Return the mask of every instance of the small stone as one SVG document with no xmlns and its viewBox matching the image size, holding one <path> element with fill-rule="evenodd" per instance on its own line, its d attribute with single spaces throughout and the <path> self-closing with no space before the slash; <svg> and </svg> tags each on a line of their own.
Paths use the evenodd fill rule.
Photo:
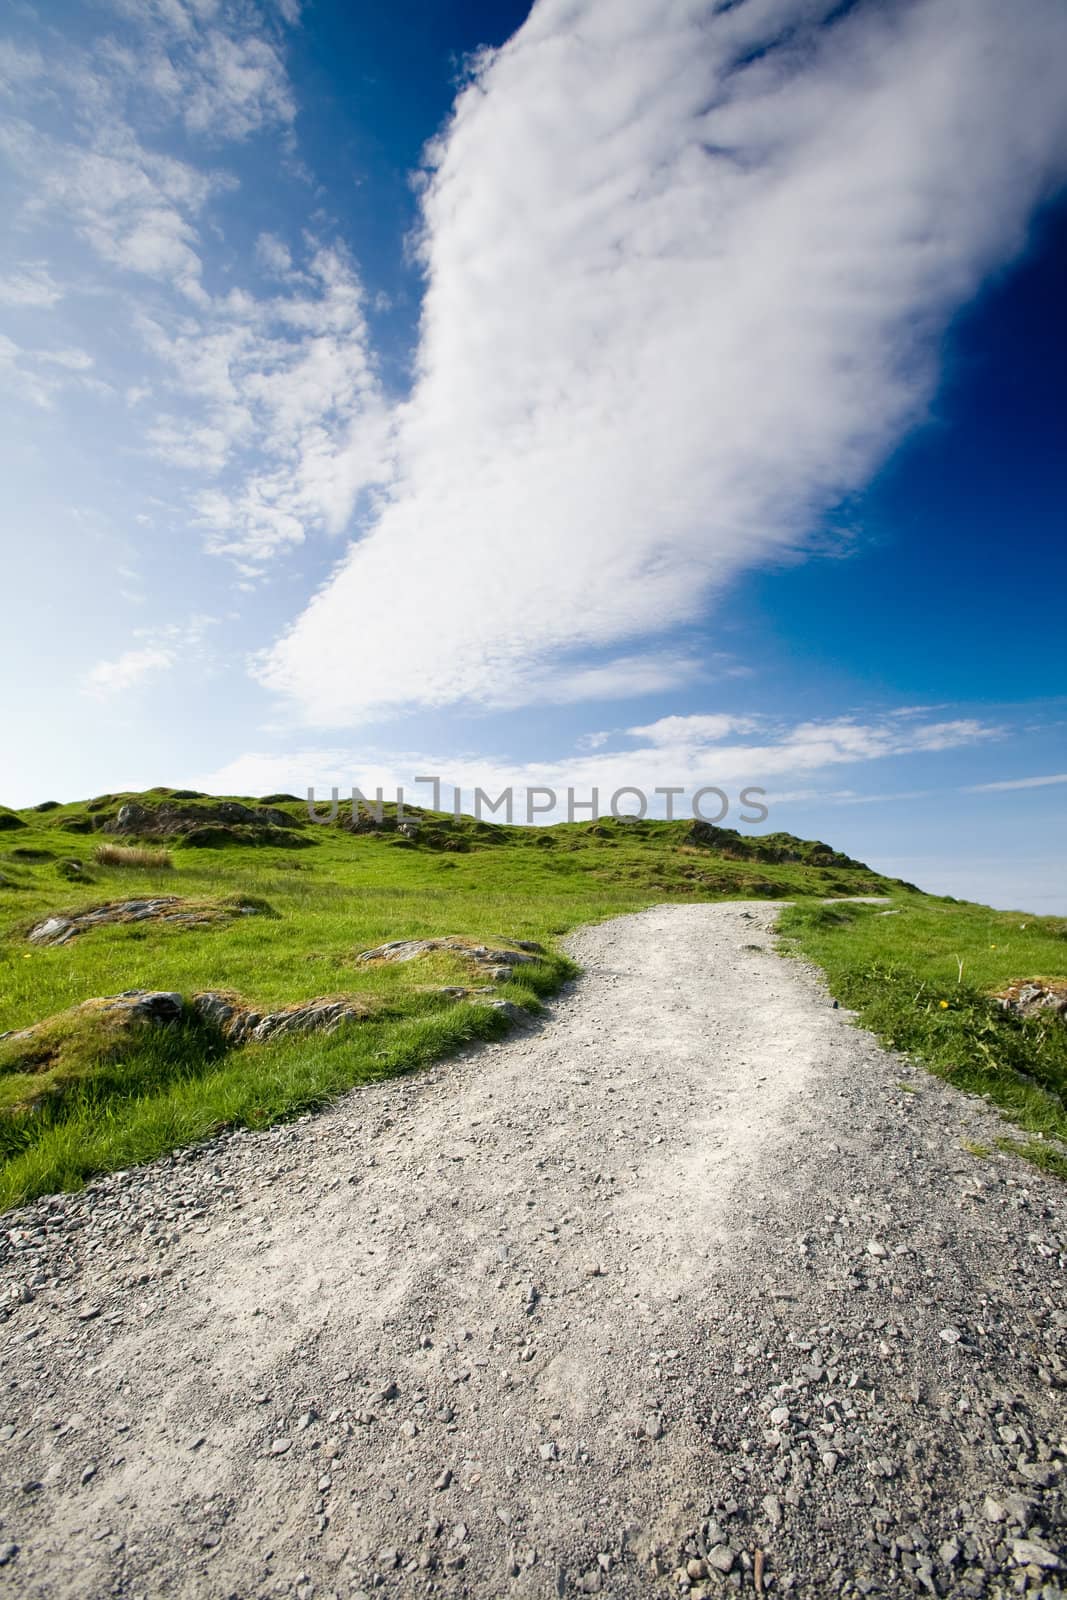
<svg viewBox="0 0 1067 1600">
<path fill-rule="evenodd" d="M 319 1493 L 326 1493 L 332 1486 L 332 1480 L 328 1475 L 324 1475 L 318 1480 L 317 1487 Z"/>
<path fill-rule="evenodd" d="M 836 1469 L 839 1459 L 837 1452 L 830 1450 L 821 1453 L 820 1458 L 823 1466 L 826 1471 L 831 1473 Z"/>
<path fill-rule="evenodd" d="M 592 1569 L 582 1576 L 579 1587 L 582 1593 L 595 1594 L 600 1592 L 602 1584 L 602 1575 L 599 1569 Z"/>
<path fill-rule="evenodd" d="M 378 1566 L 385 1571 L 390 1571 L 396 1568 L 399 1563 L 399 1553 L 395 1548 L 387 1547 L 379 1551 L 377 1558 Z"/>
<path fill-rule="evenodd" d="M 0 1567 L 6 1566 L 17 1557 L 19 1548 L 17 1544 L 9 1542 L 0 1545 Z"/>
<path fill-rule="evenodd" d="M 272 1455 L 279 1456 L 288 1452 L 292 1446 L 292 1441 L 287 1438 L 278 1438 L 271 1443 L 270 1452 Z"/>
<path fill-rule="evenodd" d="M 691 1581 L 696 1582 L 707 1576 L 707 1570 L 704 1561 L 700 1559 L 692 1558 L 686 1564 L 686 1574 Z"/>
<path fill-rule="evenodd" d="M 645 1437 L 655 1442 L 664 1436 L 664 1428 L 662 1416 L 657 1413 L 648 1416 L 642 1426 L 642 1431 Z"/>
<path fill-rule="evenodd" d="M 382 1402 L 389 1402 L 398 1398 L 399 1390 L 397 1383 L 394 1381 L 390 1381 L 381 1390 L 378 1397 Z"/>
<path fill-rule="evenodd" d="M 1051 1570 L 1056 1569 L 1060 1566 L 1059 1558 L 1051 1551 L 1029 1539 L 1017 1539 L 1012 1542 L 1012 1559 L 1019 1565 L 1030 1565 Z"/>
<path fill-rule="evenodd" d="M 866 1243 L 866 1250 L 869 1255 L 877 1259 L 881 1259 L 886 1257 L 888 1253 L 886 1247 L 878 1240 L 872 1239 Z"/>
<path fill-rule="evenodd" d="M 96 1475 L 97 1467 L 95 1463 L 89 1463 L 84 1468 L 80 1476 L 80 1482 L 82 1486 L 87 1485 L 93 1478 Z"/>
<path fill-rule="evenodd" d="M 716 1546 L 708 1553 L 708 1563 L 713 1569 L 724 1574 L 730 1573 L 733 1568 L 735 1557 L 734 1552 L 728 1544 L 723 1543 Z"/>
<path fill-rule="evenodd" d="M 939 1336 L 941 1340 L 947 1344 L 952 1345 L 958 1343 L 962 1337 L 959 1330 L 953 1327 L 947 1327 L 939 1331 Z"/>
<path fill-rule="evenodd" d="M 777 1406 L 771 1410 L 769 1420 L 772 1426 L 778 1428 L 782 1427 L 788 1424 L 789 1420 L 789 1409 L 785 1406 Z"/>
<path fill-rule="evenodd" d="M 1019 1474 L 1028 1482 L 1038 1488 L 1048 1488 L 1053 1486 L 1058 1475 L 1058 1469 L 1054 1464 L 1030 1462 L 1020 1459 L 1017 1465 Z"/>
<path fill-rule="evenodd" d="M 447 1468 L 442 1470 L 434 1482 L 433 1486 L 435 1490 L 444 1490 L 448 1489 L 452 1482 L 453 1476 L 452 1471 Z"/>
<path fill-rule="evenodd" d="M 983 1503 L 983 1515 L 987 1521 L 996 1523 L 1004 1520 L 1006 1514 L 1003 1505 L 987 1494 Z"/>
<path fill-rule="evenodd" d="M 780 1499 L 775 1495 L 769 1494 L 763 1497 L 762 1503 L 765 1514 L 772 1527 L 776 1528 L 780 1526 L 782 1519 L 782 1509 Z"/>
</svg>

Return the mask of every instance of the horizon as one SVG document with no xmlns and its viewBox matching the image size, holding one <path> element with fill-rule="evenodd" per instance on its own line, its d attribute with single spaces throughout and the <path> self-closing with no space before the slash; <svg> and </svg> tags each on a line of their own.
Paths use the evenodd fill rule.
<svg viewBox="0 0 1067 1600">
<path fill-rule="evenodd" d="M 392 788 L 429 772 L 462 789 L 765 788 L 769 818 L 751 827 L 817 839 L 926 890 L 1007 908 L 1067 914 L 1067 700 L 1061 627 L 1046 615 L 1067 574 L 1063 521 L 1067 453 L 1058 375 L 1067 362 L 1061 279 L 1067 256 L 1067 124 L 1056 65 L 1067 45 L 1067 12 L 1045 0 L 1012 17 L 988 0 L 960 14 L 947 0 L 855 5 L 743 4 L 704 17 L 674 0 L 376 7 L 119 1 L 91 10 L 65 0 L 11 14 L 0 37 L 0 160 L 11 227 L 0 250 L 0 366 L 4 370 L 4 467 L 9 487 L 1 802 L 14 808 L 164 785 L 224 793 Z"/>
</svg>

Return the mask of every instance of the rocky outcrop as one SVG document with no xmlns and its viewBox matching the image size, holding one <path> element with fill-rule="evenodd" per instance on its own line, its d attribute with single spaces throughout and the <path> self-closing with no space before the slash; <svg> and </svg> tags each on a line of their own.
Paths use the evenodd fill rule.
<svg viewBox="0 0 1067 1600">
<path fill-rule="evenodd" d="M 303 825 L 303 821 L 271 806 L 250 807 L 236 801 L 221 801 L 205 804 L 169 799 L 157 805 L 147 806 L 138 801 L 128 801 L 121 805 L 116 815 L 104 824 L 104 832 L 138 838 L 177 839 L 190 846 L 215 847 L 237 844 L 273 844 L 284 847 L 299 847 L 308 842 L 292 830 Z"/>
<path fill-rule="evenodd" d="M 241 902 L 230 904 L 188 901 L 176 896 L 163 896 L 147 899 L 132 899 L 110 903 L 80 912 L 54 915 L 34 926 L 28 934 L 29 942 L 41 946 L 62 945 L 90 929 L 117 924 L 150 921 L 193 927 L 212 926 L 238 917 L 259 914 L 263 907 Z"/>
<path fill-rule="evenodd" d="M 229 1045 L 235 1046 L 293 1035 L 332 1034 L 344 1023 L 366 1020 L 380 1009 L 376 1000 L 359 997 L 317 997 L 267 1014 L 256 1010 L 235 994 L 211 991 L 194 994 L 188 1006 L 181 992 L 130 989 L 113 996 L 91 998 L 64 1012 L 22 1029 L 0 1034 L 1 1041 L 24 1042 L 31 1046 L 40 1041 L 42 1048 L 33 1058 L 41 1065 L 61 1053 L 65 1040 L 77 1032 L 79 1023 L 91 1024 L 94 1019 L 106 1018 L 111 1034 L 142 1025 L 161 1026 L 195 1018 L 219 1030 Z"/>
<path fill-rule="evenodd" d="M 1049 1012 L 1067 1021 L 1067 983 L 1047 983 L 1036 980 L 1019 980 L 1013 983 L 1001 994 L 996 997 L 1002 1007 L 1013 1015 L 1023 1018 Z"/>
<path fill-rule="evenodd" d="M 203 1020 L 218 1028 L 228 1042 L 234 1045 L 313 1033 L 332 1034 L 344 1023 L 362 1021 L 373 1015 L 378 1008 L 372 1000 L 354 997 L 322 997 L 306 1001 L 266 1014 L 255 1010 L 234 994 L 206 990 L 193 996 L 192 1008 Z"/>
<path fill-rule="evenodd" d="M 507 981 L 513 974 L 514 967 L 532 963 L 544 952 L 542 946 L 533 941 L 511 941 L 508 946 L 496 947 L 470 943 L 456 936 L 430 939 L 392 941 L 361 953 L 357 958 L 361 962 L 390 964 L 405 963 L 439 951 L 449 952 L 472 964 L 484 975 L 496 981 Z"/>
<path fill-rule="evenodd" d="M 119 1030 L 130 1026 L 167 1024 L 180 1021 L 184 1010 L 184 1001 L 181 993 L 166 991 L 148 991 L 133 989 L 111 996 L 90 998 L 68 1011 L 25 1028 L 0 1034 L 0 1040 L 32 1042 L 51 1033 L 60 1019 L 76 1026 L 79 1019 L 87 1021 L 103 1016 Z"/>
</svg>

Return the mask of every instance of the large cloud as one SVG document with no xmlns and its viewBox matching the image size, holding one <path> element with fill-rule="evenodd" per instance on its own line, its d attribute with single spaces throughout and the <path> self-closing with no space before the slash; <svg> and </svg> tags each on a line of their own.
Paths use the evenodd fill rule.
<svg viewBox="0 0 1067 1600">
<path fill-rule="evenodd" d="M 525 698 L 573 698 L 574 652 L 602 664 L 592 681 L 612 680 L 611 652 L 632 663 L 635 642 L 697 618 L 738 570 L 800 547 L 820 510 L 863 483 L 903 430 L 922 415 L 935 385 L 937 335 L 992 268 L 1020 249 L 1032 209 L 1064 174 L 1067 126 L 1060 68 L 1067 42 L 1067 11 L 1058 0 L 933 0 L 856 6 L 832 23 L 830 0 L 749 0 L 729 8 L 686 0 L 542 0 L 510 44 L 480 62 L 431 158 L 423 197 L 426 294 L 416 387 L 399 417 L 397 473 L 380 517 L 267 660 L 265 680 L 295 697 L 312 723 L 328 725 L 418 702 L 513 704 Z"/>
</svg>

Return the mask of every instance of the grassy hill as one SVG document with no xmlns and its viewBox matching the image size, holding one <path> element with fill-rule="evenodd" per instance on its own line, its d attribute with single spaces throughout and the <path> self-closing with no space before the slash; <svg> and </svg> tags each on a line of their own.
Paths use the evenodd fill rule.
<svg viewBox="0 0 1067 1600">
<path fill-rule="evenodd" d="M 382 818 L 311 823 L 303 803 L 289 795 L 240 800 L 158 789 L 0 813 L 0 1033 L 0 1175 L 0 1205 L 10 1204 L 149 1157 L 232 1124 L 256 1126 L 313 1107 L 349 1086 L 412 1069 L 471 1040 L 499 1034 L 572 971 L 557 942 L 572 927 L 658 903 L 765 897 L 807 903 L 817 920 L 793 926 L 809 951 L 841 930 L 818 923 L 820 902 L 833 897 L 888 895 L 912 917 L 917 907 L 944 906 L 822 844 L 779 833 L 748 837 L 700 823 L 608 820 L 534 828 L 511 827 L 410 809 L 402 826 L 388 807 Z M 147 1024 L 130 1005 L 109 1010 L 86 1002 L 129 990 L 168 992 L 177 1018 L 166 1028 Z M 1025 954 L 1031 972 L 1061 971 L 1048 954 L 1067 950 L 1051 926 Z M 448 940 L 407 960 L 359 958 L 384 942 Z M 343 1008 L 315 1013 L 338 1022 L 333 1032 L 305 1032 L 295 1008 L 312 1001 Z M 261 1040 L 251 1025 L 260 1018 L 273 1035 Z M 896 918 L 866 924 L 887 931 Z"/>
</svg>

